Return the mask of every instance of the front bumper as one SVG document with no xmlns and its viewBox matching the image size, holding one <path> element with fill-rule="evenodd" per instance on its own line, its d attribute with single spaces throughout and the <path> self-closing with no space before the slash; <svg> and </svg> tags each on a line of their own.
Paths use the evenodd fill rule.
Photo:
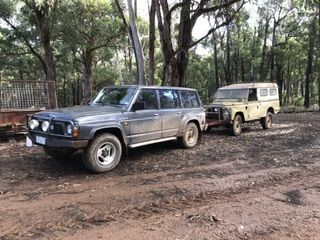
<svg viewBox="0 0 320 240">
<path fill-rule="evenodd" d="M 40 146 L 57 147 L 69 148 L 74 149 L 78 149 L 86 147 L 88 144 L 89 140 L 73 140 L 65 138 L 58 137 L 49 135 L 32 133 L 28 133 L 27 136 L 32 142 L 32 143 Z M 45 138 L 45 144 L 40 144 L 36 142 L 36 136 L 39 136 Z"/>
</svg>

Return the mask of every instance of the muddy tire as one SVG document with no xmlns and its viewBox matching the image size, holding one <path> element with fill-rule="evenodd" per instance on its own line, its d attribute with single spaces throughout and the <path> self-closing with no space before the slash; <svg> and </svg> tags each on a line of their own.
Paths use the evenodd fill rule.
<svg viewBox="0 0 320 240">
<path fill-rule="evenodd" d="M 243 121 L 241 116 L 237 114 L 235 117 L 235 118 L 231 126 L 231 134 L 234 136 L 239 136 L 241 134 L 242 130 Z"/>
<path fill-rule="evenodd" d="M 270 112 L 268 112 L 265 118 L 264 116 L 261 120 L 261 124 L 263 128 L 264 129 L 268 129 L 272 128 L 272 113 Z"/>
<path fill-rule="evenodd" d="M 122 146 L 120 140 L 113 134 L 106 133 L 96 136 L 89 145 L 84 151 L 84 155 L 83 162 L 86 167 L 91 171 L 95 173 L 101 173 L 109 171 L 115 168 L 119 162 L 121 158 L 122 152 Z"/>
<path fill-rule="evenodd" d="M 196 124 L 192 122 L 189 122 L 186 127 L 183 137 L 180 140 L 180 144 L 185 148 L 192 148 L 197 144 L 199 137 L 199 130 Z"/>
<path fill-rule="evenodd" d="M 72 149 L 64 148 L 52 147 L 44 146 L 43 149 L 46 154 L 53 158 L 57 160 L 65 160 L 70 159 L 71 155 L 76 151 Z"/>
</svg>

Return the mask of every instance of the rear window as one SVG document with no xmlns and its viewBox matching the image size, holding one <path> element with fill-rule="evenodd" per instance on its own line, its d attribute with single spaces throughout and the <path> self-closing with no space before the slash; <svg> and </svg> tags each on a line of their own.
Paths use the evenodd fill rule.
<svg viewBox="0 0 320 240">
<path fill-rule="evenodd" d="M 268 95 L 268 90 L 266 89 L 260 89 L 260 96 L 263 97 L 269 96 Z"/>
<path fill-rule="evenodd" d="M 196 92 L 190 91 L 181 91 L 181 99 L 183 107 L 186 108 L 199 107 L 200 105 Z"/>
<path fill-rule="evenodd" d="M 277 90 L 275 89 L 269 89 L 270 96 L 276 96 L 277 94 Z"/>
</svg>

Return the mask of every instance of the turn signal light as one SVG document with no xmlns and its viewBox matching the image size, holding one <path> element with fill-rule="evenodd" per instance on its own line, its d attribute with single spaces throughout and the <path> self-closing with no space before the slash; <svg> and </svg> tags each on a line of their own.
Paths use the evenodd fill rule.
<svg viewBox="0 0 320 240">
<path fill-rule="evenodd" d="M 77 138 L 80 134 L 79 131 L 80 130 L 76 127 L 74 127 L 73 130 L 73 137 Z"/>
</svg>

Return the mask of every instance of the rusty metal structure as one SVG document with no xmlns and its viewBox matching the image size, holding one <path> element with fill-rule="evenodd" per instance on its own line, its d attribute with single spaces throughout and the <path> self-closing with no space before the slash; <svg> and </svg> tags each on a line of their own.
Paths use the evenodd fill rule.
<svg viewBox="0 0 320 240">
<path fill-rule="evenodd" d="M 26 124 L 26 117 L 27 115 L 47 109 L 51 106 L 50 101 L 54 101 L 57 106 L 57 100 L 55 90 L 54 93 L 55 99 L 50 99 L 49 90 L 51 89 L 55 89 L 55 82 L 51 81 L 33 81 L 9 80 L 11 81 L 4 80 L 0 80 L 0 134 L 6 132 L 19 132 L 24 129 L 24 127 Z"/>
</svg>

